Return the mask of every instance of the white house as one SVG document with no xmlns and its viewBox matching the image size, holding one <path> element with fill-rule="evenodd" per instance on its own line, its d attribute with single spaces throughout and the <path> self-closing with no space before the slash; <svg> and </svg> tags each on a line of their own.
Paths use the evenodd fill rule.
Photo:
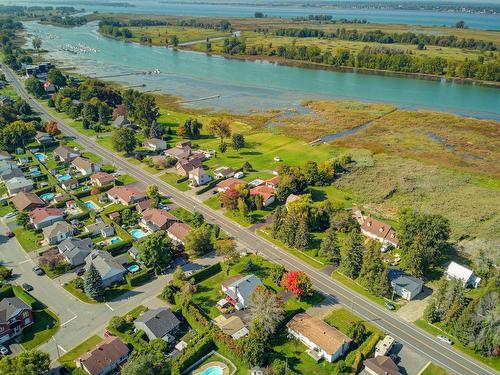
<svg viewBox="0 0 500 375">
<path fill-rule="evenodd" d="M 345 354 L 349 349 L 350 344 L 352 340 L 347 336 L 338 330 L 317 317 L 313 317 L 306 313 L 301 313 L 294 316 L 287 325 L 288 332 L 308 347 L 307 353 L 316 360 L 323 358 L 328 362 L 332 362 Z"/>
<path fill-rule="evenodd" d="M 238 275 L 228 279 L 221 283 L 222 291 L 226 294 L 226 299 L 238 310 L 244 309 L 249 305 L 251 301 L 251 297 L 258 285 L 263 285 L 259 278 L 256 276 L 251 274 L 246 276 Z"/>
<path fill-rule="evenodd" d="M 5 182 L 5 186 L 7 189 L 9 195 L 12 195 L 21 192 L 28 192 L 32 190 L 33 190 L 33 181 L 24 177 L 14 177 Z"/>
<path fill-rule="evenodd" d="M 51 245 L 56 244 L 60 242 L 73 235 L 73 230 L 72 226 L 68 223 L 64 221 L 59 221 L 47 227 L 43 228 L 43 232 L 44 238 L 47 244 Z"/>
<path fill-rule="evenodd" d="M 166 141 L 156 138 L 149 138 L 151 139 L 147 139 L 143 142 L 143 146 L 147 149 L 151 151 L 157 152 L 166 150 L 167 149 L 167 145 Z"/>
<path fill-rule="evenodd" d="M 407 275 L 400 270 L 393 268 L 389 269 L 389 277 L 391 284 L 395 294 L 409 301 L 416 297 L 422 290 L 424 284 L 423 280 Z"/>
<path fill-rule="evenodd" d="M 458 279 L 462 281 L 464 287 L 468 287 L 477 288 L 482 278 L 476 276 L 473 271 L 469 268 L 459 264 L 452 261 L 449 265 L 445 273 L 448 279 Z"/>
<path fill-rule="evenodd" d="M 42 208 L 37 208 L 29 213 L 30 219 L 31 224 L 33 224 L 36 230 L 39 230 L 49 226 L 56 222 L 64 220 L 64 211 L 58 208 L 44 207 Z"/>
<path fill-rule="evenodd" d="M 191 230 L 191 227 L 185 223 L 175 222 L 167 229 L 167 233 L 168 237 L 172 239 L 173 243 L 176 245 L 184 245 L 185 238 L 188 236 Z"/>
<path fill-rule="evenodd" d="M 203 168 L 199 167 L 193 169 L 188 172 L 189 179 L 194 182 L 196 186 L 200 186 L 206 184 L 212 180 L 211 176 L 207 174 Z"/>
<path fill-rule="evenodd" d="M 117 262 L 109 252 L 100 250 L 95 250 L 87 256 L 85 260 L 87 270 L 91 263 L 93 264 L 99 273 L 102 279 L 103 286 L 107 287 L 114 283 L 123 281 L 126 270 L 121 264 Z"/>
<path fill-rule="evenodd" d="M 91 175 L 95 172 L 99 172 L 100 168 L 101 167 L 97 164 L 93 163 L 89 160 L 79 156 L 75 158 L 72 162 L 72 166 L 80 173 L 85 176 Z"/>
</svg>

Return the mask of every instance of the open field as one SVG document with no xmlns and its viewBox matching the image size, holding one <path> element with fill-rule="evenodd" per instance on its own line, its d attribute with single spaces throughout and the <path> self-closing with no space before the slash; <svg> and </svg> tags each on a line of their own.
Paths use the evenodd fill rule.
<svg viewBox="0 0 500 375">
<path fill-rule="evenodd" d="M 207 38 L 214 38 L 218 37 L 231 36 L 231 32 L 222 32 L 217 30 L 197 28 L 174 26 L 153 26 L 149 27 L 126 27 L 132 33 L 133 37 L 126 40 L 139 43 L 143 37 L 151 38 L 151 45 L 166 45 L 166 39 L 170 45 L 171 43 L 171 39 L 174 35 L 178 37 L 180 43 L 203 40 Z"/>
</svg>

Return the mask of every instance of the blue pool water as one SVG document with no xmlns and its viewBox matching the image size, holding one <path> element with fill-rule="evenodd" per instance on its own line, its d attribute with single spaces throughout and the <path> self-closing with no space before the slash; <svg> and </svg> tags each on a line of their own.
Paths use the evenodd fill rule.
<svg viewBox="0 0 500 375">
<path fill-rule="evenodd" d="M 115 244 L 120 242 L 122 241 L 121 238 L 117 237 L 116 237 L 112 239 L 111 240 L 111 244 Z"/>
<path fill-rule="evenodd" d="M 223 373 L 223 369 L 219 366 L 211 366 L 204 370 L 203 372 L 199 373 L 199 375 L 222 375 Z"/>
<path fill-rule="evenodd" d="M 42 161 L 46 159 L 46 155 L 42 153 L 38 152 L 33 155 L 40 161 Z"/>
<path fill-rule="evenodd" d="M 71 177 L 69 174 L 64 174 L 66 175 L 61 175 L 57 177 L 58 181 L 66 181 L 72 178 Z"/>
<path fill-rule="evenodd" d="M 45 201 L 49 201 L 53 199 L 54 195 L 54 193 L 48 192 L 50 193 L 45 193 L 40 195 L 40 198 L 44 200 Z"/>
<path fill-rule="evenodd" d="M 130 231 L 130 233 L 134 238 L 139 239 L 145 237 L 147 234 L 141 229 L 134 229 Z"/>
<path fill-rule="evenodd" d="M 133 264 L 135 265 L 132 265 L 128 267 L 127 268 L 128 271 L 132 273 L 134 273 L 138 271 L 139 270 L 139 266 L 137 264 Z"/>
<path fill-rule="evenodd" d="M 99 207 L 93 202 L 92 201 L 88 201 L 84 203 L 87 208 L 93 210 L 98 210 Z"/>
</svg>

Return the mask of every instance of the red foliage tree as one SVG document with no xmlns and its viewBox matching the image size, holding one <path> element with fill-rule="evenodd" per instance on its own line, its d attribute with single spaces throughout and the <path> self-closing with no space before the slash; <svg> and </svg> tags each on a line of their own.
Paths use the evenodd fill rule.
<svg viewBox="0 0 500 375">
<path fill-rule="evenodd" d="M 91 190 L 91 195 L 96 195 L 100 193 L 100 189 L 97 187 L 93 187 Z"/>
<path fill-rule="evenodd" d="M 114 120 L 115 119 L 119 116 L 125 116 L 127 112 L 125 105 L 121 104 L 114 108 L 112 116 Z"/>
<path fill-rule="evenodd" d="M 236 210 L 238 206 L 238 200 L 240 197 L 240 192 L 236 190 L 231 188 L 231 189 L 226 190 L 221 196 L 220 200 L 223 207 L 230 210 Z"/>
<path fill-rule="evenodd" d="M 281 284 L 283 288 L 290 291 L 299 297 L 304 296 L 308 296 L 312 294 L 312 284 L 308 276 L 302 271 L 291 271 L 284 274 L 282 279 Z"/>
<path fill-rule="evenodd" d="M 51 121 L 47 123 L 45 129 L 48 134 L 52 136 L 55 136 L 61 133 L 59 129 L 58 128 L 57 122 L 53 121 Z"/>
</svg>

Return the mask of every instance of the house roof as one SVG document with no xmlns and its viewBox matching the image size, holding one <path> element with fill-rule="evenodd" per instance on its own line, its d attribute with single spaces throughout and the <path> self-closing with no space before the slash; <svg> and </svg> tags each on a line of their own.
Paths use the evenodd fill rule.
<svg viewBox="0 0 500 375">
<path fill-rule="evenodd" d="M 80 169 L 85 169 L 83 170 L 91 169 L 93 164 L 91 161 L 85 158 L 78 156 L 72 161 L 72 165 Z"/>
<path fill-rule="evenodd" d="M 114 181 L 115 179 L 116 178 L 112 175 L 108 173 L 104 172 L 97 172 L 95 173 L 94 173 L 90 176 L 91 180 L 95 180 L 100 182 L 102 186 L 103 185 L 104 185 Z"/>
<path fill-rule="evenodd" d="M 151 222 L 156 226 L 161 227 L 165 225 L 170 221 L 178 221 L 177 217 L 165 210 L 156 208 L 147 208 L 142 214 L 144 220 Z"/>
<path fill-rule="evenodd" d="M 281 178 L 281 176 L 275 176 L 266 180 L 265 181 L 266 185 L 267 184 L 277 185 L 280 182 Z"/>
<path fill-rule="evenodd" d="M 134 197 L 140 196 L 144 196 L 144 193 L 143 193 L 136 188 L 132 186 L 116 186 L 107 191 L 108 196 L 117 197 L 126 202 L 130 202 Z"/>
<path fill-rule="evenodd" d="M 287 325 L 288 328 L 298 333 L 307 338 L 316 345 L 327 353 L 332 354 L 336 353 L 339 348 L 344 344 L 351 341 L 350 338 L 338 330 L 317 317 L 313 317 L 306 313 L 302 313 L 295 315 Z"/>
<path fill-rule="evenodd" d="M 371 233 L 377 237 L 388 240 L 393 242 L 398 243 L 395 231 L 394 231 L 390 225 L 376 219 L 370 217 L 366 217 L 361 224 L 361 229 L 367 232 Z"/>
<path fill-rule="evenodd" d="M 81 256 L 85 257 L 92 251 L 93 245 L 92 239 L 88 238 L 83 239 L 73 238 L 67 238 L 58 245 L 58 249 L 60 253 L 66 257 L 71 260 L 77 256 Z"/>
<path fill-rule="evenodd" d="M 35 137 L 36 140 L 42 140 L 43 138 L 47 138 L 52 139 L 52 136 L 49 134 L 45 132 L 37 131 Z"/>
<path fill-rule="evenodd" d="M 377 375 L 400 375 L 399 368 L 390 357 L 386 356 L 376 356 L 378 357 L 366 359 L 363 363 L 365 366 L 367 368 Z"/>
<path fill-rule="evenodd" d="M 233 315 L 226 319 L 223 314 L 214 319 L 216 324 L 221 330 L 221 331 L 230 336 L 231 336 L 240 331 L 246 328 L 244 323 L 240 317 Z"/>
<path fill-rule="evenodd" d="M 101 276 L 104 276 L 110 272 L 110 271 L 115 270 L 125 272 L 125 268 L 121 264 L 117 262 L 109 252 L 100 250 L 95 250 L 86 258 L 87 264 L 93 263 L 95 267 Z"/>
<path fill-rule="evenodd" d="M 191 231 L 191 227 L 185 223 L 175 222 L 167 229 L 168 232 L 175 237 L 180 240 L 183 241 Z"/>
<path fill-rule="evenodd" d="M 264 185 L 260 185 L 255 187 L 250 190 L 250 195 L 252 196 L 259 195 L 263 197 L 264 201 L 266 201 L 275 195 L 275 189 Z"/>
<path fill-rule="evenodd" d="M 5 182 L 6 187 L 10 190 L 17 188 L 31 186 L 33 185 L 33 181 L 24 177 L 18 176 L 19 177 L 14 177 Z"/>
<path fill-rule="evenodd" d="M 300 196 L 299 195 L 291 194 L 287 197 L 286 202 L 286 204 L 292 203 L 300 199 Z"/>
<path fill-rule="evenodd" d="M 43 221 L 49 217 L 56 216 L 63 216 L 63 210 L 58 208 L 44 207 L 42 208 L 37 208 L 33 210 L 33 211 L 29 213 L 30 218 L 33 223 L 36 224 Z"/>
<path fill-rule="evenodd" d="M 8 152 L 4 150 L 0 150 L 0 156 L 10 158 L 12 158 L 12 155 Z"/>
<path fill-rule="evenodd" d="M 52 152 L 58 156 L 64 159 L 68 158 L 71 154 L 79 155 L 79 152 L 73 150 L 67 147 L 63 146 L 59 146 Z"/>
<path fill-rule="evenodd" d="M 8 323 L 8 320 L 17 315 L 23 310 L 31 310 L 31 307 L 18 297 L 5 297 L 0 302 L 0 324 Z"/>
<path fill-rule="evenodd" d="M 99 233 L 103 230 L 108 230 L 109 228 L 113 228 L 112 226 L 102 221 L 100 222 L 93 223 L 85 227 L 86 231 L 87 231 L 94 234 Z"/>
<path fill-rule="evenodd" d="M 113 125 L 116 126 L 121 126 L 125 125 L 130 124 L 130 122 L 127 118 L 127 117 L 123 115 L 118 115 L 113 122 Z"/>
<path fill-rule="evenodd" d="M 117 337 L 113 336 L 106 337 L 105 339 L 92 350 L 79 357 L 76 361 L 79 361 L 91 375 L 95 375 L 99 374 L 104 370 L 114 364 L 130 352 L 129 348 Z"/>
<path fill-rule="evenodd" d="M 471 269 L 465 266 L 464 266 L 452 261 L 449 265 L 446 271 L 446 274 L 450 277 L 460 279 L 464 281 L 468 281 L 474 273 Z"/>
<path fill-rule="evenodd" d="M 177 162 L 176 167 L 176 168 L 185 170 L 187 172 L 191 171 L 191 170 L 202 166 L 202 160 L 198 158 L 193 158 L 195 159 L 181 159 Z"/>
<path fill-rule="evenodd" d="M 138 317 L 135 321 L 135 323 L 141 323 L 145 325 L 151 332 L 157 338 L 161 338 L 168 334 L 177 327 L 179 326 L 180 322 L 177 318 L 173 313 L 170 308 L 157 308 L 159 309 L 151 310 L 147 311 Z"/>
<path fill-rule="evenodd" d="M 137 203 L 136 204 L 137 209 L 141 212 L 145 211 L 145 210 L 150 208 L 157 202 L 153 199 L 147 199 Z"/>
<path fill-rule="evenodd" d="M 143 144 L 146 145 L 152 145 L 156 146 L 165 144 L 165 141 L 161 139 L 155 138 L 148 138 L 150 139 L 146 139 Z"/>
<path fill-rule="evenodd" d="M 218 188 L 226 190 L 227 189 L 233 189 L 238 185 L 246 185 L 246 182 L 235 178 L 234 177 L 230 177 L 218 183 L 217 186 Z"/>
<path fill-rule="evenodd" d="M 415 277 L 406 274 L 402 271 L 398 269 L 394 268 L 390 268 L 388 273 L 390 281 L 393 286 L 397 285 L 407 290 L 413 291 L 418 289 L 422 287 L 424 283 L 424 281 Z"/>
<path fill-rule="evenodd" d="M 219 174 L 225 177 L 228 176 L 232 174 L 234 174 L 234 169 L 233 169 L 229 167 L 220 167 L 222 168 L 218 168 L 215 172 L 217 174 Z"/>
<path fill-rule="evenodd" d="M 188 157 L 191 153 L 191 148 L 190 144 L 188 145 L 183 145 L 177 144 L 176 146 L 166 150 L 164 154 L 172 156 L 178 159 L 184 158 Z"/>
<path fill-rule="evenodd" d="M 61 183 L 61 185 L 68 187 L 72 186 L 73 185 L 77 185 L 79 184 L 79 180 L 75 178 L 71 178 L 71 179 L 66 180 Z"/>
<path fill-rule="evenodd" d="M 261 281 L 257 276 L 251 274 L 236 279 L 231 283 L 223 283 L 222 285 L 226 287 L 227 291 L 226 292 L 230 297 L 236 300 L 238 299 L 237 293 L 239 293 L 244 300 L 248 300 L 255 290 L 258 285 L 263 285 Z"/>
<path fill-rule="evenodd" d="M 45 202 L 35 194 L 31 192 L 21 192 L 12 197 L 11 200 L 17 210 L 22 211 L 32 205 L 37 206 L 44 206 Z"/>
<path fill-rule="evenodd" d="M 203 168 L 199 167 L 193 169 L 188 173 L 191 175 L 198 176 L 196 177 L 202 176 L 207 174 Z"/>
<path fill-rule="evenodd" d="M 60 221 L 53 224 L 45 228 L 43 228 L 43 234 L 45 238 L 50 238 L 55 236 L 60 233 L 64 233 L 66 234 L 72 232 L 72 226 L 68 223 L 64 221 Z"/>
</svg>

